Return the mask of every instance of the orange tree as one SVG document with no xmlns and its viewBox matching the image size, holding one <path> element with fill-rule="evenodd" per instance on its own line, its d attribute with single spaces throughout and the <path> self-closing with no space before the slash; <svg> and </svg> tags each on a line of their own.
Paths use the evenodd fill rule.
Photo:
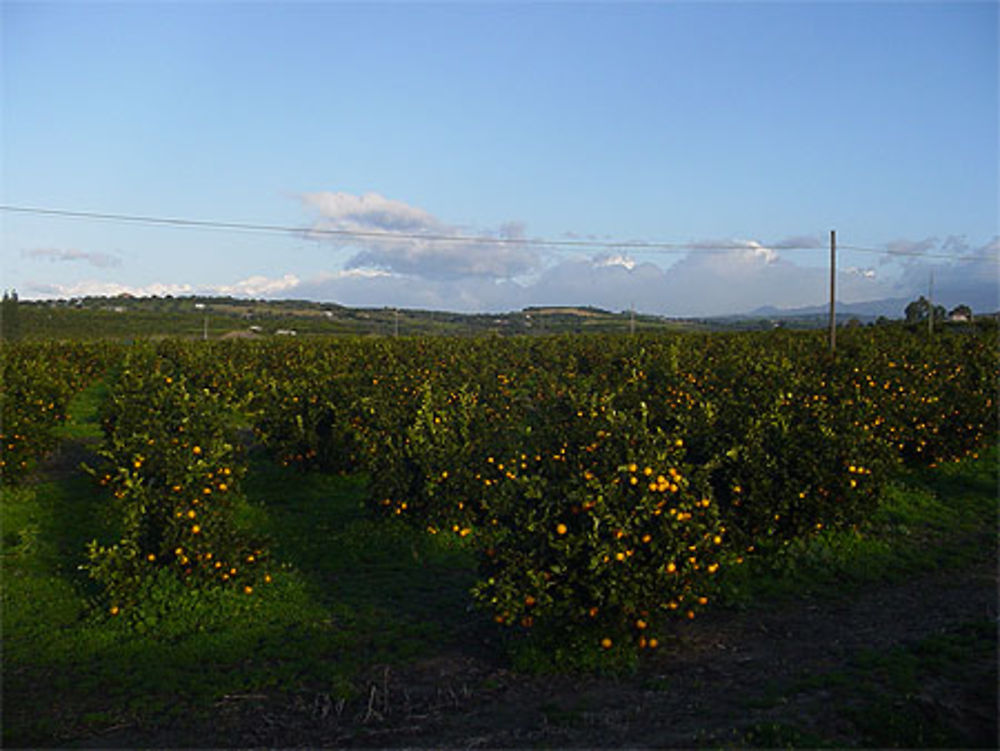
<svg viewBox="0 0 1000 751">
<path fill-rule="evenodd" d="M 945 461 L 954 461 L 977 452 L 983 445 L 997 435 L 997 383 L 999 374 L 995 346 L 989 336 L 945 333 L 932 339 L 906 331 L 899 331 L 890 338 L 885 334 L 866 340 L 850 341 L 852 358 L 844 358 L 843 385 L 854 391 L 858 400 L 867 403 L 870 409 L 868 423 L 873 433 L 888 444 L 909 465 L 932 465 Z"/>
<path fill-rule="evenodd" d="M 5 343 L 0 346 L 0 381 L 2 385 L 0 396 L 0 479 L 5 483 L 20 482 L 39 459 L 57 444 L 55 429 L 65 421 L 68 403 L 74 394 L 89 384 L 106 366 L 112 355 L 112 348 L 99 344 L 25 343 Z"/>
<path fill-rule="evenodd" d="M 705 477 L 686 461 L 683 438 L 650 427 L 644 410 L 618 410 L 611 394 L 591 394 L 584 386 L 537 404 L 518 446 L 512 446 L 506 455 L 487 457 L 483 483 L 487 487 L 486 517 L 473 532 L 480 552 L 480 578 L 473 591 L 476 601 L 492 613 L 496 621 L 526 633 L 558 660 L 573 662 L 612 649 L 626 656 L 643 647 L 656 646 L 655 628 L 669 617 L 691 618 L 708 602 L 714 574 L 725 561 L 725 531 Z"/>
<path fill-rule="evenodd" d="M 376 509 L 406 517 L 436 533 L 456 533 L 467 538 L 483 558 L 474 597 L 501 622 L 544 643 L 548 637 L 582 655 L 586 644 L 641 645 L 658 614 L 693 614 L 710 589 L 710 571 L 748 551 L 767 552 L 825 528 L 858 525 L 874 511 L 900 454 L 886 437 L 885 427 L 913 433 L 929 445 L 951 418 L 969 424 L 970 445 L 989 433 L 985 367 L 980 350 L 908 340 L 897 345 L 895 357 L 954 360 L 948 365 L 920 369 L 931 380 L 913 389 L 922 405 L 935 405 L 914 425 L 910 407 L 900 407 L 896 391 L 861 388 L 858 378 L 881 382 L 894 365 L 885 359 L 888 345 L 876 331 L 845 336 L 844 356 L 827 359 L 821 337 L 808 334 L 621 338 L 585 337 L 456 344 L 460 357 L 442 359 L 440 350 L 421 342 L 398 344 L 362 399 L 361 418 L 371 461 L 371 503 Z M 707 538 L 720 540 L 709 563 L 687 571 L 677 553 Z M 671 565 L 694 578 L 659 581 L 654 572 Z M 678 494 L 663 516 L 661 488 Z M 621 543 L 633 529 L 647 545 Z M 625 471 L 634 465 L 653 478 Z"/>
<path fill-rule="evenodd" d="M 138 605 L 146 592 L 164 572 L 195 587 L 216 586 L 238 587 L 250 595 L 258 585 L 271 580 L 265 569 L 266 552 L 261 542 L 253 539 L 236 524 L 236 509 L 242 498 L 239 485 L 245 468 L 233 438 L 229 409 L 219 396 L 204 389 L 189 388 L 184 376 L 145 348 L 130 353 L 101 413 L 105 432 L 101 481 L 112 491 L 122 539 L 107 547 L 95 541 L 88 546 L 89 573 L 104 589 L 113 615 Z"/>
<path fill-rule="evenodd" d="M 781 546 L 827 527 L 856 525 L 874 511 L 895 459 L 892 451 L 868 429 L 869 405 L 842 391 L 836 362 L 825 357 L 820 340 L 799 336 L 772 336 L 731 338 L 724 348 L 714 348 L 695 372 L 685 373 L 672 388 L 672 403 L 658 402 L 660 423 L 683 428 L 690 437 L 692 459 L 706 469 L 733 539 L 748 548 Z"/>
</svg>

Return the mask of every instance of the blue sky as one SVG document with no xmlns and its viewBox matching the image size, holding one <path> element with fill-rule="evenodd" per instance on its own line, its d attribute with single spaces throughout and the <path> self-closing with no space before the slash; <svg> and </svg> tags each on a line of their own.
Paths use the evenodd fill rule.
<svg viewBox="0 0 1000 751">
<path fill-rule="evenodd" d="M 998 5 L 994 3 L 669 3 L 633 4 L 43 3 L 2 3 L 2 203 L 6 205 L 368 232 L 405 232 L 410 238 L 195 230 L 2 212 L 1 285 L 31 299 L 92 293 L 187 294 L 198 292 L 327 300 L 346 304 L 505 311 L 540 304 L 586 304 L 674 315 L 706 315 L 824 303 L 828 252 L 788 245 L 825 245 L 830 228 L 839 232 L 839 297 L 846 301 L 916 296 L 935 273 L 935 296 L 944 304 L 998 309 Z M 677 244 L 669 253 L 599 245 L 624 240 Z M 537 240 L 583 239 L 595 245 L 553 247 Z M 472 237 L 448 244 L 418 237 L 429 234 Z"/>
</svg>

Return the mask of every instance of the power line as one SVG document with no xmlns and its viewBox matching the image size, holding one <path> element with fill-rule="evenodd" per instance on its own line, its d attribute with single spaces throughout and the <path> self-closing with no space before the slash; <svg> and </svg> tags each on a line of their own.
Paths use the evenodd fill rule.
<svg viewBox="0 0 1000 751">
<path fill-rule="evenodd" d="M 839 245 L 839 249 L 893 256 L 901 256 L 925 258 L 936 258 L 963 261 L 971 261 L 978 260 L 983 261 L 1000 262 L 1000 257 L 995 257 L 979 255 L 955 255 L 939 253 L 869 248 L 865 247 L 849 245 Z"/>
<path fill-rule="evenodd" d="M 252 223 L 71 210 L 11 205 L 0 205 L 0 211 L 76 219 L 84 219 L 196 229 L 260 232 L 308 236 L 340 237 L 348 239 L 409 240 L 417 241 L 504 245 L 532 245 L 540 247 L 594 249 L 619 249 L 650 253 L 721 252 L 736 250 L 818 250 L 827 247 L 816 241 L 768 246 L 751 242 L 738 243 L 682 242 L 653 242 L 629 240 L 600 240 L 498 237 L 473 235 L 394 232 L 301 227 L 285 225 Z M 945 259 L 956 261 L 982 260 L 1000 263 L 997 257 L 968 255 L 960 256 L 938 253 L 882 249 L 840 244 L 839 249 L 882 255 Z"/>
<path fill-rule="evenodd" d="M 234 231 L 249 231 L 304 235 L 315 235 L 363 239 L 406 240 L 506 245 L 531 245 L 548 247 L 626 249 L 647 252 L 669 252 L 701 251 L 712 252 L 735 250 L 767 250 L 765 246 L 754 243 L 713 243 L 699 242 L 677 243 L 624 240 L 586 240 L 538 238 L 512 238 L 485 236 L 394 232 L 294 227 L 285 225 L 263 224 L 109 213 L 7 205 L 0 205 L 2 211 L 69 218 L 86 219 L 201 229 L 216 229 Z M 781 245 L 780 250 L 797 250 L 818 248 L 818 245 L 803 244 L 791 246 Z"/>
</svg>

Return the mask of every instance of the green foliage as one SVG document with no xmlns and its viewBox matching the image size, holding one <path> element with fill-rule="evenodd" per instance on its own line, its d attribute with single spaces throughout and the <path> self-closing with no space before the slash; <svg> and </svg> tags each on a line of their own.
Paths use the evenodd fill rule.
<svg viewBox="0 0 1000 751">
<path fill-rule="evenodd" d="M 4 291 L 0 307 L 0 339 L 7 341 L 18 341 L 21 337 L 20 307 L 17 291 Z"/>
<path fill-rule="evenodd" d="M 968 562 L 996 547 L 995 447 L 985 462 L 970 460 L 996 438 L 996 362 L 991 339 L 974 331 L 932 339 L 896 330 L 844 332 L 837 360 L 825 358 L 821 339 L 807 335 L 671 336 L 311 342 L 165 342 L 133 348 L 104 395 L 96 388 L 75 404 L 65 400 L 126 351 L 49 344 L 4 346 L 3 357 L 19 396 L 3 407 L 28 412 L 30 439 L 51 448 L 54 435 L 89 438 L 94 424 L 57 428 L 31 411 L 33 387 L 68 374 L 60 415 L 105 399 L 102 486 L 51 488 L 38 481 L 2 489 L 3 587 L 5 742 L 49 746 L 124 722 L 176 724 L 171 710 L 212 712 L 226 693 L 257 690 L 354 696 L 358 668 L 424 656 L 442 644 L 503 643 L 518 670 L 620 672 L 632 669 L 654 638 L 669 646 L 676 619 L 719 601 L 745 603 L 778 593 L 850 592 L 850 584 Z M 957 670 L 971 661 L 959 651 L 964 638 L 919 646 L 920 665 L 908 656 L 875 666 L 899 696 L 860 709 L 853 722 L 880 745 L 961 739 L 918 717 L 928 707 L 906 698 L 928 662 L 960 653 L 941 670 Z M 811 740 L 794 727 L 768 724 L 749 729 L 744 743 L 794 746 Z M 257 452 L 249 479 L 240 442 L 249 440 L 248 419 L 278 463 Z M 90 584 L 77 571 L 82 543 L 97 537 L 87 568 L 104 590 L 93 609 Z M 93 492 L 102 493 L 117 529 L 104 531 Z M 900 701 L 909 727 L 884 719 Z M 984 637 L 972 657 L 979 659 L 995 641 Z M 467 609 L 469 591 L 485 616 Z M 354 477 L 326 475 L 344 468 Z"/>
<path fill-rule="evenodd" d="M 416 530 L 453 538 L 476 554 L 481 572 L 472 597 L 512 635 L 511 644 L 588 644 L 595 654 L 646 645 L 676 617 L 691 617 L 712 593 L 715 571 L 748 558 L 838 557 L 844 540 L 825 550 L 830 532 L 852 532 L 874 518 L 898 465 L 931 466 L 973 455 L 998 432 L 995 400 L 997 369 L 989 340 L 975 331 L 933 338 L 887 328 L 844 331 L 837 359 L 828 356 L 821 336 L 780 332 L 723 336 L 657 335 L 458 340 L 429 339 L 242 342 L 166 342 L 133 351 L 104 411 L 109 466 L 103 478 L 117 497 L 123 541 L 91 552 L 92 573 L 114 589 L 118 608 L 138 599 L 139 584 L 166 567 L 183 581 L 255 587 L 261 546 L 245 541 L 239 519 L 241 464 L 234 433 L 238 418 L 252 420 L 254 433 L 280 464 L 327 472 L 364 472 L 369 510 L 409 522 Z"/>
<path fill-rule="evenodd" d="M 933 316 L 934 321 L 939 322 L 944 320 L 946 315 L 945 307 L 938 305 L 932 305 L 931 302 L 921 295 L 918 299 L 909 303 L 904 310 L 905 319 L 907 324 L 914 324 L 926 321 L 929 317 Z"/>
<path fill-rule="evenodd" d="M 0 345 L 0 380 L 3 388 L 0 397 L 0 479 L 5 483 L 20 483 L 41 458 L 56 445 L 58 428 L 65 420 L 68 403 L 74 394 L 85 387 L 105 366 L 108 350 L 102 345 L 68 345 L 21 343 Z"/>
<path fill-rule="evenodd" d="M 682 439 L 649 428 L 644 412 L 617 411 L 608 400 L 566 396 L 536 406 L 539 429 L 524 437 L 524 452 L 497 458 L 483 474 L 494 490 L 488 497 L 487 514 L 474 534 L 481 549 L 480 579 L 472 593 L 479 604 L 493 612 L 498 623 L 535 631 L 542 642 L 586 643 L 590 651 L 645 648 L 659 643 L 652 633 L 669 617 L 691 618 L 706 604 L 721 562 L 725 532 L 704 476 L 686 462 Z"/>
<path fill-rule="evenodd" d="M 330 470 L 364 466 L 369 478 L 368 506 L 375 512 L 409 520 L 416 528 L 466 539 L 483 561 L 473 597 L 499 621 L 543 644 L 548 630 L 569 643 L 596 625 L 614 645 L 650 641 L 633 626 L 638 620 L 659 626 L 671 615 L 685 615 L 711 590 L 703 569 L 697 581 L 661 581 L 657 570 L 696 542 L 666 522 L 677 516 L 658 517 L 648 479 L 626 487 L 622 468 L 634 463 L 678 487 L 675 514 L 691 514 L 705 526 L 690 535 L 722 539 L 713 568 L 748 555 L 776 555 L 832 530 L 851 530 L 872 517 L 899 462 L 933 464 L 975 453 L 997 429 L 992 402 L 997 370 L 984 340 L 976 335 L 929 340 L 900 330 L 857 330 L 843 334 L 839 359 L 828 358 L 821 337 L 779 332 L 760 335 L 510 340 L 351 342 L 323 349 L 298 342 L 268 349 L 254 387 L 258 432 L 284 463 Z M 654 540 L 655 555 L 636 545 L 625 562 L 608 536 L 615 530 Z M 604 555 L 622 566 L 601 567 Z M 554 533 L 561 523 L 574 534 Z M 671 468 L 686 480 L 674 483 Z"/>
<path fill-rule="evenodd" d="M 143 350 L 130 353 L 101 414 L 106 436 L 101 453 L 106 465 L 100 481 L 111 489 L 123 533 L 120 542 L 105 547 L 94 540 L 88 548 L 89 574 L 104 587 L 113 616 L 125 611 L 140 618 L 138 608 L 151 591 L 151 583 L 161 580 L 164 572 L 195 587 L 228 586 L 252 595 L 254 588 L 270 581 L 263 545 L 239 528 L 235 518 L 243 501 L 239 486 L 245 468 L 231 436 L 229 409 L 217 394 L 188 387 L 185 377 L 171 369 L 169 363 Z"/>
</svg>

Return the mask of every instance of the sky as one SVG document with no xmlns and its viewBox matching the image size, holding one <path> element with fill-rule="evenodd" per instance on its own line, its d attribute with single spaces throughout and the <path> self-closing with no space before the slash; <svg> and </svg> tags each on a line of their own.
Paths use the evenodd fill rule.
<svg viewBox="0 0 1000 751">
<path fill-rule="evenodd" d="M 829 299 L 829 231 L 837 230 L 837 298 L 844 303 L 927 295 L 932 274 L 935 303 L 1000 310 L 998 158 L 998 3 L 992 2 L 546 3 L 455 3 L 15 2 L 0 2 L 2 109 L 0 116 L 0 286 L 31 300 L 95 294 L 176 295 L 209 294 L 314 300 L 348 305 L 468 311 L 510 311 L 533 305 L 585 305 L 674 316 L 708 316 L 824 304 Z M 276 227 L 274 231 L 181 226 L 26 212 L 25 208 Z"/>
</svg>

